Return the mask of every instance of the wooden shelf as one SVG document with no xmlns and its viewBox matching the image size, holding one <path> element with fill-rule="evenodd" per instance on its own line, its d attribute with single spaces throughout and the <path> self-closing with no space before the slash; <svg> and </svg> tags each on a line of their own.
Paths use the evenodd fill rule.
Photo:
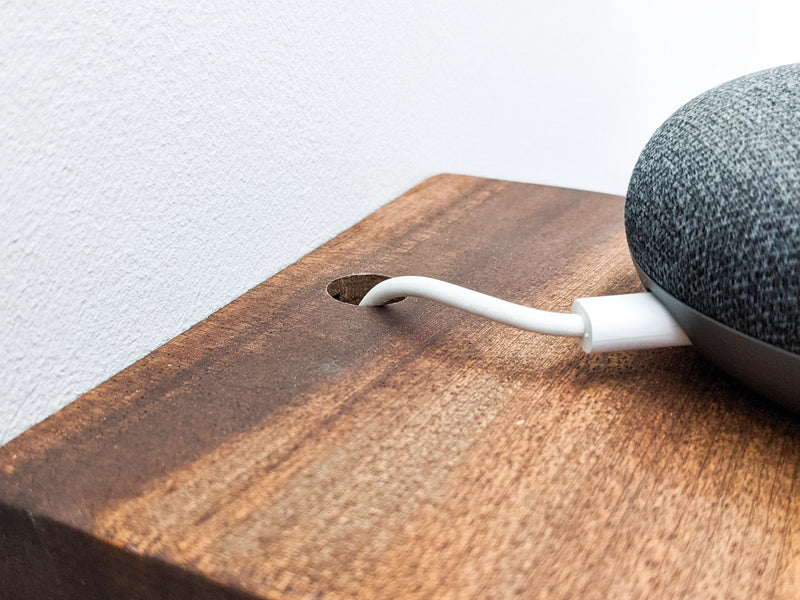
<svg viewBox="0 0 800 600">
<path fill-rule="evenodd" d="M 595 193 L 450 175 L 431 178 L 0 449 L 0 598 L 503 598 L 515 596 L 553 598 L 797 598 L 800 586 L 799 419 L 758 399 L 697 356 L 691 348 L 586 356 L 574 342 L 517 331 L 425 300 L 410 299 L 383 309 L 363 309 L 337 302 L 324 293 L 328 281 L 360 272 L 430 275 L 533 306 L 568 312 L 573 297 L 640 291 L 626 247 L 622 222 L 623 198 Z"/>
</svg>

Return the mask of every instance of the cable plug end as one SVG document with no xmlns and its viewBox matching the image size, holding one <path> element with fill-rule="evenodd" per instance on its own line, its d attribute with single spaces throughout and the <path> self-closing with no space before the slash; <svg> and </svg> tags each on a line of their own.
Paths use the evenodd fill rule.
<svg viewBox="0 0 800 600">
<path fill-rule="evenodd" d="M 572 312 L 581 316 L 584 321 L 584 334 L 580 341 L 581 346 L 586 353 L 593 353 L 690 345 L 690 341 L 678 324 L 662 304 L 650 293 L 629 294 L 575 299 L 572 306 Z"/>
</svg>

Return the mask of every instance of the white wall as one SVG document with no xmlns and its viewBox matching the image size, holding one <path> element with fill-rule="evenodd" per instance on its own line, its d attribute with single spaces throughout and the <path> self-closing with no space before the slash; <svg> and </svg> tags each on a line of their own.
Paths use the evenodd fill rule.
<svg viewBox="0 0 800 600">
<path fill-rule="evenodd" d="M 428 176 L 449 171 L 623 193 L 638 152 L 659 123 L 695 93 L 746 72 L 800 59 L 796 30 L 798 12 L 790 3 L 682 0 L 665 3 L 607 1 L 561 2 L 250 2 L 235 0 L 217 4 L 180 0 L 167 7 L 160 1 L 132 3 L 3 3 L 0 7 L 0 338 L 0 442 L 8 440 Z"/>
</svg>

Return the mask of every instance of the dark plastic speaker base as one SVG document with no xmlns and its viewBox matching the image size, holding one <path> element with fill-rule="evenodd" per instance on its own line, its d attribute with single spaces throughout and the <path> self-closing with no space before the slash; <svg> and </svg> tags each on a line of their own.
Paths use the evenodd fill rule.
<svg viewBox="0 0 800 600">
<path fill-rule="evenodd" d="M 754 390 L 774 401 L 794 411 L 800 412 L 800 355 L 773 346 L 741 333 L 706 316 L 685 304 L 664 290 L 635 264 L 638 274 L 645 287 L 658 298 L 681 326 L 696 348 L 719 367 Z"/>
</svg>

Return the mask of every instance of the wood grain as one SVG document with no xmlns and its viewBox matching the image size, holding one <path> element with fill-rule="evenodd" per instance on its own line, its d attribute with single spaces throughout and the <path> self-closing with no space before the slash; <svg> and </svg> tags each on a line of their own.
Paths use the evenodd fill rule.
<svg viewBox="0 0 800 600">
<path fill-rule="evenodd" d="M 0 598 L 678 598 L 797 598 L 800 593 L 800 430 L 798 418 L 766 403 L 717 371 L 688 348 L 586 356 L 574 342 L 522 332 L 414 298 L 379 310 L 338 303 L 324 293 L 328 281 L 351 273 L 424 274 L 539 307 L 566 311 L 575 296 L 640 291 L 626 248 L 619 196 L 450 175 L 431 178 L 0 449 Z"/>
</svg>

